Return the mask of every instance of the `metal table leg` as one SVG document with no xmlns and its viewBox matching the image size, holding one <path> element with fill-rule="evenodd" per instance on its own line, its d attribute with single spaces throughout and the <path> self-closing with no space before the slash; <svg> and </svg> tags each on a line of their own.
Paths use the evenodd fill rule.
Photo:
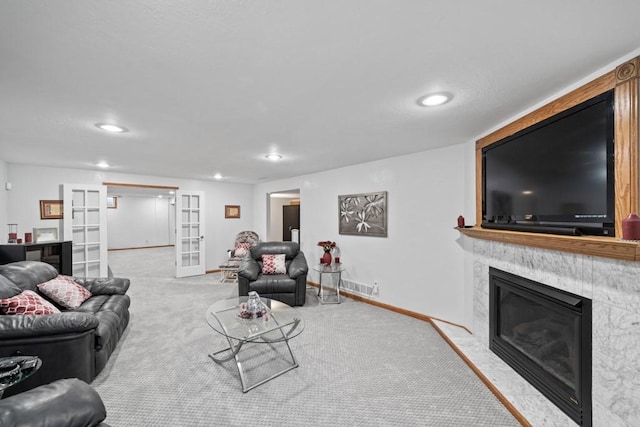
<svg viewBox="0 0 640 427">
<path fill-rule="evenodd" d="M 318 296 L 320 300 L 321 304 L 337 304 L 341 303 L 340 289 L 342 281 L 341 276 L 342 270 L 338 271 L 324 272 L 319 272 L 319 287 Z M 323 274 L 335 274 L 338 273 L 338 281 L 336 285 L 336 301 L 325 301 L 324 294 L 324 288 L 322 284 L 322 278 Z"/>
<path fill-rule="evenodd" d="M 247 340 L 239 340 L 237 345 L 234 346 L 233 339 L 226 337 L 229 343 L 229 347 L 209 354 L 210 358 L 219 364 L 235 359 L 240 378 L 243 394 L 252 389 L 269 381 L 299 366 L 288 342 L 288 336 L 298 325 L 300 318 L 296 322 L 286 333 L 280 327 L 279 330 L 283 338 L 282 340 L 270 340 L 264 339 L 263 335 L 253 337 Z M 248 386 L 243 367 L 238 355 L 241 349 L 245 343 L 257 343 L 284 342 L 288 350 L 291 357 L 291 364 L 284 369 L 252 385 Z M 217 357 L 218 353 L 231 352 L 227 357 Z"/>
</svg>

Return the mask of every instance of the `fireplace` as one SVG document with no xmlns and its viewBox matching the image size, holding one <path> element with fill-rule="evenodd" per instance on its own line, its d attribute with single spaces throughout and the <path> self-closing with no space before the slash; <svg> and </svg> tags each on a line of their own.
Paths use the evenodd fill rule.
<svg viewBox="0 0 640 427">
<path fill-rule="evenodd" d="M 591 300 L 532 281 L 494 268 L 489 268 L 490 290 L 490 349 L 500 357 L 578 424 L 584 426 L 592 426 L 591 407 Z"/>
</svg>

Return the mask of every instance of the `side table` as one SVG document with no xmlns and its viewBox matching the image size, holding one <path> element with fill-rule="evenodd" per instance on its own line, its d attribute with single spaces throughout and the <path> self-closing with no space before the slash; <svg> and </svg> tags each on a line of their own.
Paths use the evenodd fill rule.
<svg viewBox="0 0 640 427">
<path fill-rule="evenodd" d="M 337 304 L 341 303 L 340 288 L 342 284 L 341 276 L 344 269 L 343 264 L 339 263 L 334 263 L 329 265 L 323 264 L 319 264 L 313 267 L 313 270 L 319 272 L 319 286 L 318 297 L 321 304 Z M 323 284 L 323 275 L 330 274 L 333 279 L 337 274 L 337 280 L 335 288 L 329 287 Z M 332 293 L 332 289 L 335 289 L 335 300 L 331 300 L 326 297 L 330 297 Z"/>
<path fill-rule="evenodd" d="M 221 276 L 220 281 L 221 283 L 229 281 L 236 283 L 238 278 L 237 276 L 239 268 L 239 261 L 229 261 L 225 263 L 220 265 L 219 266 Z"/>
<path fill-rule="evenodd" d="M 0 398 L 2 398 L 4 391 L 8 388 L 25 380 L 37 371 L 40 367 L 42 363 L 40 358 L 35 356 L 13 356 L 11 357 L 4 357 L 0 358 Z"/>
</svg>

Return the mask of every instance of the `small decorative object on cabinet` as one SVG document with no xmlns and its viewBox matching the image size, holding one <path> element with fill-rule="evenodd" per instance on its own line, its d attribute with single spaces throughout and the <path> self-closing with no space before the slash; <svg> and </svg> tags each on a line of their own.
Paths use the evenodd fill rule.
<svg viewBox="0 0 640 427">
<path fill-rule="evenodd" d="M 16 224 L 8 224 L 8 243 L 17 243 L 17 231 L 18 225 Z"/>
<path fill-rule="evenodd" d="M 459 228 L 461 228 L 465 227 L 465 220 L 463 216 L 461 214 L 457 219 L 457 224 Z"/>
<path fill-rule="evenodd" d="M 33 228 L 33 235 L 35 238 L 35 243 L 53 242 L 58 240 L 58 228 Z"/>
<path fill-rule="evenodd" d="M 630 213 L 626 218 L 624 218 L 622 222 L 623 240 L 640 240 L 640 216 L 634 213 Z"/>
</svg>

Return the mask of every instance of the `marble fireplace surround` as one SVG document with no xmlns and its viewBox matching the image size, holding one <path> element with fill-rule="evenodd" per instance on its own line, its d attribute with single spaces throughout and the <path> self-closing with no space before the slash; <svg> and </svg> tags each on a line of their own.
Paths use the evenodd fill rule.
<svg viewBox="0 0 640 427">
<path fill-rule="evenodd" d="M 473 335 L 439 321 L 437 325 L 458 348 L 511 404 L 534 426 L 565 426 L 576 425 L 573 421 L 489 350 L 489 266 L 592 299 L 592 374 L 593 426 L 640 426 L 640 262 L 631 262 L 464 237 L 463 246 L 473 261 Z"/>
</svg>

